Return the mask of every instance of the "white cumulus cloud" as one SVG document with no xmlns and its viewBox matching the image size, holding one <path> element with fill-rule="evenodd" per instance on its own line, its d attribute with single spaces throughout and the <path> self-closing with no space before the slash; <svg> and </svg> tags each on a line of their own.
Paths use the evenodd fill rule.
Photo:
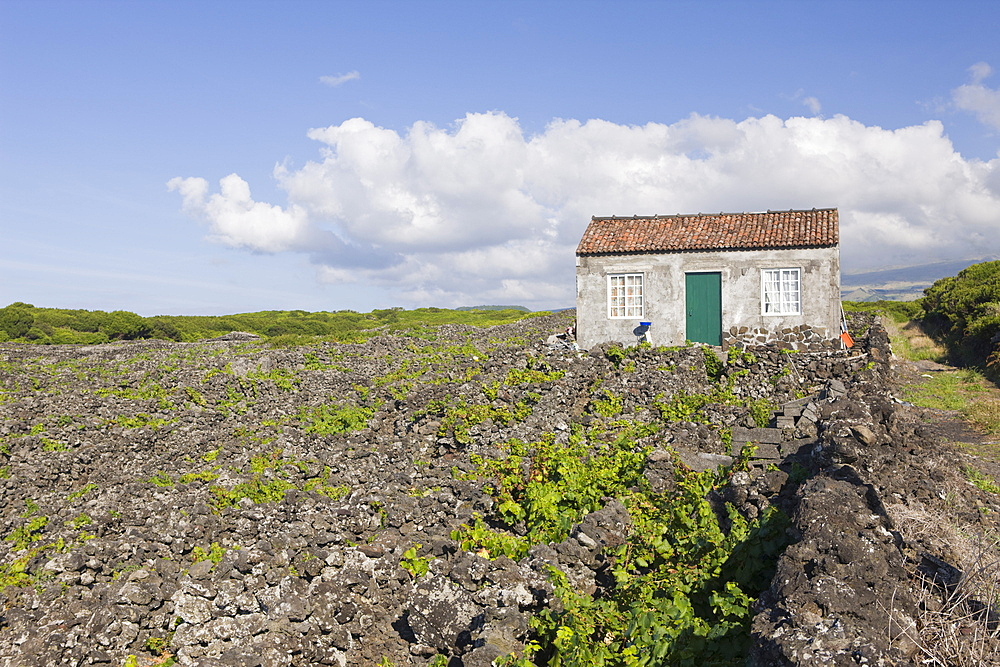
<svg viewBox="0 0 1000 667">
<path fill-rule="evenodd" d="M 201 178 L 175 178 L 168 181 L 167 187 L 182 194 L 184 211 L 206 218 L 210 221 L 214 238 L 228 245 L 259 251 L 273 253 L 304 249 L 311 234 L 305 210 L 301 206 L 291 205 L 288 209 L 252 200 L 248 183 L 234 173 L 220 180 L 220 190 L 219 194 L 208 195 L 209 183 Z"/>
<path fill-rule="evenodd" d="M 993 70 L 986 62 L 980 62 L 969 68 L 971 82 L 961 86 L 952 91 L 952 100 L 956 107 L 963 110 L 972 112 L 980 122 L 995 129 L 1000 130 L 1000 89 L 992 89 L 983 84 L 984 80 L 991 76 Z"/>
<path fill-rule="evenodd" d="M 803 98 L 802 102 L 810 111 L 813 115 L 819 114 L 822 108 L 822 106 L 818 98 L 811 96 Z"/>
<path fill-rule="evenodd" d="M 539 134 L 526 136 L 516 119 L 500 112 L 471 113 L 447 129 L 417 121 L 405 133 L 382 128 L 360 117 L 308 132 L 321 145 L 319 158 L 296 168 L 279 165 L 273 174 L 288 197 L 284 206 L 252 200 L 248 184 L 234 174 L 223 179 L 215 195 L 201 178 L 176 178 L 169 185 L 181 195 L 185 212 L 207 221 L 213 238 L 228 245 L 269 252 L 308 253 L 325 283 L 359 282 L 384 287 L 411 305 L 459 305 L 473 303 L 521 303 L 530 306 L 572 305 L 574 298 L 574 248 L 591 216 L 761 210 L 836 206 L 841 210 L 842 262 L 847 270 L 1000 254 L 1000 161 L 967 160 L 955 151 L 938 120 L 894 130 L 868 126 L 844 116 L 782 119 L 771 115 L 739 121 L 695 115 L 671 124 L 623 125 L 601 120 L 554 120 Z"/>
</svg>

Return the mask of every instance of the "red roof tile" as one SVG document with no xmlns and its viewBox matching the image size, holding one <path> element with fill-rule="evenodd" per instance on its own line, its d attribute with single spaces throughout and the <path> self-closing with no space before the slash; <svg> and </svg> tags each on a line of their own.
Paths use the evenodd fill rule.
<svg viewBox="0 0 1000 667">
<path fill-rule="evenodd" d="M 736 213 L 702 214 L 623 218 L 615 217 L 594 217 L 585 232 L 576 251 L 577 255 L 647 253 L 717 250 L 740 250 L 780 248 L 836 246 L 839 242 L 839 217 L 837 208 L 800 211 L 769 211 L 765 213 Z"/>
</svg>

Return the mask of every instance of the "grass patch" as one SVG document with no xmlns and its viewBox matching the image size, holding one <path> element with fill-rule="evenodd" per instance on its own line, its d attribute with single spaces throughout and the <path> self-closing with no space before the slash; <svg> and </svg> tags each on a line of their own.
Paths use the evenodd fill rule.
<svg viewBox="0 0 1000 667">
<path fill-rule="evenodd" d="M 919 322 L 914 320 L 900 322 L 894 319 L 883 317 L 882 321 L 890 340 L 893 352 L 898 356 L 909 361 L 929 360 L 941 363 L 945 362 L 947 357 L 947 351 L 926 333 Z"/>
<path fill-rule="evenodd" d="M 978 371 L 971 369 L 939 372 L 922 384 L 907 388 L 904 393 L 904 398 L 920 407 L 957 411 L 980 431 L 989 435 L 1000 435 L 1000 392 Z"/>
<path fill-rule="evenodd" d="M 889 301 L 881 300 L 873 302 L 862 302 L 844 301 L 842 305 L 844 310 L 849 313 L 872 313 L 881 315 L 897 324 L 902 324 L 919 317 L 924 313 L 919 301 Z"/>
<path fill-rule="evenodd" d="M 905 399 L 918 406 L 927 408 L 958 411 L 965 414 L 973 402 L 987 398 L 986 381 L 981 374 L 973 370 L 963 370 L 959 371 L 944 371 L 937 373 L 919 385 L 908 387 L 904 392 Z"/>
<path fill-rule="evenodd" d="M 963 471 L 968 481 L 981 490 L 995 494 L 1000 494 L 1000 485 L 995 480 L 976 469 L 970 466 L 963 467 Z"/>
<path fill-rule="evenodd" d="M 1000 435 L 1000 400 L 996 399 L 986 399 L 982 400 L 977 400 L 967 407 L 963 412 L 974 424 L 982 430 L 991 435 Z"/>
</svg>

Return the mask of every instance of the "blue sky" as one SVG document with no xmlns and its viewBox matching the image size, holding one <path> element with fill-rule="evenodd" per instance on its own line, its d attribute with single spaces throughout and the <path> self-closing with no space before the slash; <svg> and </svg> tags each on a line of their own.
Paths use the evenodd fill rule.
<svg viewBox="0 0 1000 667">
<path fill-rule="evenodd" d="M 324 310 L 515 303 L 537 308 L 569 306 L 574 300 L 573 249 L 590 216 L 829 207 L 842 209 L 842 264 L 846 272 L 1000 255 L 1000 2 L 808 2 L 329 2 L 1 0 L 0 8 L 0 306 L 16 301 L 54 307 L 136 311 L 141 314 L 218 314 L 268 309 Z"/>
</svg>

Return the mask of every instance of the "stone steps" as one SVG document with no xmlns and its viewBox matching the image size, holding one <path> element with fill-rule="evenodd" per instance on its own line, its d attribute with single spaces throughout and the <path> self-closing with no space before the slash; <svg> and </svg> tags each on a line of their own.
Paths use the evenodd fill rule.
<svg viewBox="0 0 1000 667">
<path fill-rule="evenodd" d="M 733 427 L 732 436 L 732 451 L 738 452 L 749 443 L 758 445 L 751 462 L 760 465 L 777 462 L 797 452 L 803 446 L 812 444 L 816 439 L 808 435 L 796 437 L 796 433 L 801 433 L 807 425 L 815 425 L 822 417 L 822 404 L 831 402 L 847 393 L 845 385 L 840 380 L 830 380 L 819 394 L 787 402 L 772 414 L 770 426 L 762 428 Z"/>
</svg>

